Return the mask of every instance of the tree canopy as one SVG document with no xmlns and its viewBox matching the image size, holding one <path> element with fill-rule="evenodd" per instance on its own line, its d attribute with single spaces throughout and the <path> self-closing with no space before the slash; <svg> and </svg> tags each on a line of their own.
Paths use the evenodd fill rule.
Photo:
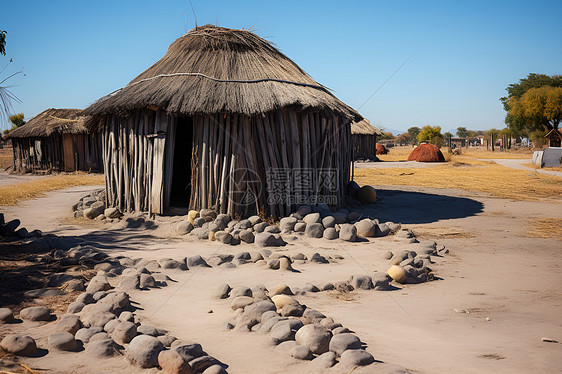
<svg viewBox="0 0 562 374">
<path fill-rule="evenodd" d="M 458 127 L 456 133 L 459 138 L 464 138 L 468 137 L 468 131 L 466 127 Z"/>
<path fill-rule="evenodd" d="M 522 135 L 527 136 L 533 132 L 553 129 L 558 127 L 562 119 L 562 75 L 549 76 L 544 74 L 539 74 L 531 73 L 527 77 L 522 79 L 517 83 L 511 84 L 506 88 L 508 95 L 500 99 L 507 113 L 505 122 L 516 136 Z"/>
<path fill-rule="evenodd" d="M 27 122 L 24 120 L 24 116 L 23 112 L 18 114 L 11 115 L 10 114 L 9 119 L 13 126 L 9 129 L 3 131 L 3 134 L 7 134 L 12 131 L 19 127 L 24 125 Z"/>
<path fill-rule="evenodd" d="M 441 126 L 432 126 L 428 125 L 423 127 L 417 136 L 418 142 L 428 142 L 437 145 L 439 148 L 442 144 L 443 140 L 443 136 L 441 133 Z"/>
<path fill-rule="evenodd" d="M 417 138 L 417 137 L 421 130 L 419 127 L 415 126 L 407 129 L 408 133 L 411 134 L 412 138 Z"/>
</svg>

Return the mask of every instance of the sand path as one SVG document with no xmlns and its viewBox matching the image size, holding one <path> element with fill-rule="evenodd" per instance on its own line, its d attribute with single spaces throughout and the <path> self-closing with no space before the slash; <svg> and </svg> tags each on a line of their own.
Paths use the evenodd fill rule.
<svg viewBox="0 0 562 374">
<path fill-rule="evenodd" d="M 420 235 L 446 245 L 451 253 L 435 260 L 434 271 L 440 280 L 417 285 L 407 285 L 391 292 L 355 291 L 348 295 L 325 292 L 296 297 L 303 303 L 319 310 L 356 332 L 377 359 L 389 364 L 376 364 L 377 372 L 387 372 L 395 363 L 417 373 L 530 372 L 558 372 L 562 366 L 562 345 L 542 342 L 544 336 L 562 340 L 560 312 L 562 305 L 561 240 L 526 237 L 530 220 L 541 217 L 562 218 L 561 204 L 510 201 L 457 190 L 379 186 L 379 209 L 381 220 L 399 221 Z M 295 264 L 298 273 L 272 271 L 254 264 L 247 264 L 231 270 L 201 269 L 170 273 L 175 282 L 162 289 L 132 292 L 132 298 L 143 306 L 138 315 L 150 323 L 166 329 L 182 340 L 199 342 L 211 354 L 228 364 L 230 373 L 259 372 L 263 373 L 318 372 L 307 363 L 293 360 L 285 354 L 275 352 L 264 334 L 220 331 L 220 326 L 231 314 L 228 300 L 219 301 L 212 299 L 212 292 L 219 283 L 250 286 L 263 284 L 267 287 L 282 283 L 299 288 L 310 282 L 346 280 L 351 275 L 384 271 L 388 266 L 382 255 L 387 249 L 396 250 L 410 246 L 397 238 L 387 237 L 364 243 L 327 242 L 315 239 L 294 241 L 282 250 L 289 254 L 301 252 L 309 256 L 315 252 L 329 256 L 340 255 L 345 258 L 329 264 Z M 59 221 L 70 215 L 70 206 L 89 188 L 82 187 L 49 193 L 43 198 L 4 209 L 8 219 L 18 216 L 26 226 L 72 236 L 78 241 L 89 242 L 114 254 L 148 258 L 180 258 L 197 254 L 207 257 L 214 253 L 234 253 L 256 250 L 252 244 L 233 247 L 170 236 L 169 226 L 175 218 L 161 218 L 154 230 L 118 230 L 110 232 L 93 227 L 77 227 Z M 41 367 L 60 364 L 56 354 L 50 353 L 46 357 L 30 360 Z M 96 367 L 82 361 L 82 372 L 94 372 Z M 336 367 L 326 373 L 338 373 Z"/>
</svg>

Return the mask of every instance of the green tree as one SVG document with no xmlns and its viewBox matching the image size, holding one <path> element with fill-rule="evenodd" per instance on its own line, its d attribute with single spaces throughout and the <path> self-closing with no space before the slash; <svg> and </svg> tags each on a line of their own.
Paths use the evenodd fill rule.
<svg viewBox="0 0 562 374">
<path fill-rule="evenodd" d="M 410 143 L 414 140 L 409 132 L 406 132 L 399 135 L 395 138 L 395 142 L 398 142 L 399 144 Z"/>
<path fill-rule="evenodd" d="M 24 116 L 23 112 L 18 114 L 11 115 L 10 114 L 9 119 L 13 126 L 9 129 L 2 131 L 4 132 L 1 133 L 5 135 L 19 127 L 24 125 L 27 121 L 24 121 Z"/>
<path fill-rule="evenodd" d="M 527 77 L 522 79 L 517 83 L 511 84 L 506 88 L 508 95 L 500 99 L 507 113 L 505 122 L 516 136 L 527 136 L 531 132 L 538 130 L 557 128 L 560 122 L 560 116 L 556 122 L 557 116 L 552 112 L 546 110 L 546 107 L 552 108 L 552 105 L 548 105 L 549 100 L 553 100 L 555 105 L 558 93 L 554 90 L 545 89 L 536 90 L 546 86 L 557 88 L 562 87 L 562 75 L 556 75 L 550 76 L 543 74 L 530 73 Z M 532 111 L 532 103 L 539 105 Z M 558 105 L 558 111 L 560 111 L 560 105 Z M 530 95 L 525 95 L 530 91 Z"/>
<path fill-rule="evenodd" d="M 415 126 L 414 127 L 410 127 L 407 131 L 414 139 L 417 138 L 417 137 L 421 130 L 419 127 Z"/>
<path fill-rule="evenodd" d="M 433 126 L 427 125 L 422 128 L 420 132 L 417 136 L 417 140 L 421 143 L 422 142 L 428 142 L 437 146 L 441 147 L 443 140 L 443 136 L 441 133 L 441 126 Z"/>
<path fill-rule="evenodd" d="M 466 127 L 458 127 L 456 133 L 459 138 L 464 138 L 468 137 L 468 131 Z"/>
</svg>

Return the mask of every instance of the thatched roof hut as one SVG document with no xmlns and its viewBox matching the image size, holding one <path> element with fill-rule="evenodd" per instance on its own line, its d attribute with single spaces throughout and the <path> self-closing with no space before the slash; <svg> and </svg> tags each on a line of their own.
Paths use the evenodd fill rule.
<svg viewBox="0 0 562 374">
<path fill-rule="evenodd" d="M 108 204 L 126 211 L 148 211 L 160 214 L 173 207 L 195 209 L 210 208 L 236 217 L 256 213 L 275 218 L 289 213 L 293 206 L 331 196 L 328 205 L 340 206 L 350 173 L 351 149 L 350 121 L 362 119 L 360 115 L 338 99 L 327 89 L 315 81 L 299 67 L 270 43 L 251 32 L 207 25 L 193 29 L 171 44 L 165 56 L 122 88 L 100 99 L 84 111 L 93 117 L 89 125 L 104 132 L 104 157 Z M 305 177 L 304 186 L 297 186 L 297 179 Z M 325 184 L 326 178 L 331 179 L 332 185 Z"/>
<path fill-rule="evenodd" d="M 353 157 L 354 160 L 360 159 L 371 160 L 377 160 L 376 153 L 377 136 L 381 136 L 383 134 L 378 129 L 371 125 L 367 119 L 363 118 L 361 121 L 351 123 L 352 142 L 354 150 Z"/>
<path fill-rule="evenodd" d="M 101 138 L 95 134 L 89 134 L 85 124 L 87 117 L 83 116 L 81 109 L 60 109 L 50 108 L 38 114 L 22 126 L 10 132 L 6 137 L 12 141 L 14 156 L 14 170 L 21 172 L 47 170 L 64 171 L 87 170 L 101 171 Z"/>
</svg>

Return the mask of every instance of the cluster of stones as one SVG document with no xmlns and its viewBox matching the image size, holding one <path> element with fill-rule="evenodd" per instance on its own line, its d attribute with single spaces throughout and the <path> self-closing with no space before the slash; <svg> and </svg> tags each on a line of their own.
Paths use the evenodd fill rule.
<svg viewBox="0 0 562 374">
<path fill-rule="evenodd" d="M 418 241 L 411 230 L 402 230 L 397 233 L 397 237 L 407 239 L 412 244 L 408 247 L 413 249 L 405 249 L 394 253 L 389 250 L 386 254 L 386 258 L 389 259 L 391 266 L 386 273 L 395 281 L 402 284 L 406 283 L 411 284 L 421 283 L 433 279 L 432 270 L 430 266 L 433 262 L 430 256 L 440 256 L 449 252 L 444 246 L 438 246 L 435 241 Z"/>
<path fill-rule="evenodd" d="M 117 208 L 111 207 L 107 208 L 105 202 L 106 194 L 105 190 L 94 190 L 89 194 L 80 198 L 79 202 L 73 206 L 74 217 L 77 218 L 83 218 L 81 217 L 98 221 L 104 221 L 113 222 L 120 219 L 122 215 Z"/>
<path fill-rule="evenodd" d="M 231 320 L 223 324 L 223 330 L 230 330 L 268 334 L 271 341 L 275 346 L 275 350 L 283 352 L 299 360 L 309 360 L 320 368 L 329 368 L 339 363 L 339 367 L 346 368 L 351 368 L 355 366 L 365 366 L 374 362 L 373 356 L 365 350 L 361 340 L 348 329 L 318 311 L 301 304 L 292 296 L 293 292 L 285 285 L 280 285 L 269 290 L 262 286 L 257 286 L 252 288 L 242 287 L 231 288 L 228 284 L 222 284 L 214 296 L 219 299 L 230 299 L 230 307 L 235 312 Z"/>
<path fill-rule="evenodd" d="M 24 227 L 20 227 L 21 223 L 19 219 L 15 219 L 5 223 L 5 218 L 3 213 L 0 213 L 0 236 L 5 237 L 13 237 L 19 239 L 29 239 L 38 238 L 42 237 L 42 233 L 40 230 L 36 230 L 30 231 Z"/>
<path fill-rule="evenodd" d="M 350 211 L 343 209 L 332 213 L 326 204 L 320 204 L 316 206 L 303 205 L 288 217 L 281 218 L 278 225 L 266 223 L 258 216 L 254 216 L 241 220 L 232 220 L 227 214 L 217 214 L 213 209 L 203 209 L 199 212 L 193 210 L 189 212 L 186 218 L 177 225 L 177 233 L 181 235 L 190 234 L 202 240 L 220 241 L 225 244 L 236 245 L 242 243 L 254 243 L 259 247 L 280 246 L 287 244 L 282 235 L 288 235 L 292 237 L 304 236 L 312 238 L 323 238 L 329 240 L 341 239 L 345 241 L 354 242 L 360 237 L 366 238 L 386 236 L 400 230 L 401 225 L 391 222 L 381 223 L 376 219 L 364 218 L 360 211 Z"/>
<path fill-rule="evenodd" d="M 56 331 L 48 337 L 48 348 L 57 351 L 75 352 L 84 349 L 88 355 L 97 358 L 111 357 L 123 352 L 131 363 L 143 368 L 160 367 L 164 373 L 226 373 L 221 362 L 204 352 L 199 344 L 184 344 L 166 331 L 141 322 L 135 313 L 128 294 L 123 290 L 130 289 L 163 286 L 167 282 L 155 280 L 156 272 L 150 274 L 141 261 L 137 261 L 137 267 L 128 267 L 120 264 L 134 264 L 135 260 L 126 257 L 114 258 L 105 257 L 93 267 L 99 271 L 90 281 L 85 290 L 68 306 L 67 313 L 59 317 L 56 323 Z M 31 336 L 20 334 L 9 334 L 1 341 L 0 345 L 6 352 L 22 356 L 33 356 L 37 349 L 37 344 Z M 20 319 L 35 321 L 51 321 L 57 318 L 43 305 L 22 309 L 19 314 Z M 78 247 L 69 251 L 71 258 L 91 257 L 93 250 Z M 0 308 L 0 323 L 16 323 L 13 312 L 6 308 Z M 175 265 L 172 260 L 154 264 L 146 260 L 145 265 L 153 269 Z M 125 274 L 114 288 L 110 283 L 109 279 L 117 277 L 120 272 Z M 163 279 L 170 279 L 161 273 Z"/>
</svg>

